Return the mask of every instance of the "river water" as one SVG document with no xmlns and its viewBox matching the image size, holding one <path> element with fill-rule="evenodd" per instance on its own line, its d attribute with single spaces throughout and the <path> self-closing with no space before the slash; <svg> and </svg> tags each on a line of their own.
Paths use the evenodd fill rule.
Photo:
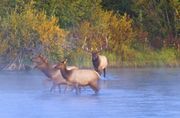
<svg viewBox="0 0 180 118">
<path fill-rule="evenodd" d="M 0 118 L 71 118 L 69 117 L 76 118 L 180 118 L 180 68 L 147 68 L 145 69 L 108 69 L 107 76 L 106 78 L 102 78 L 101 85 L 101 89 L 99 95 L 94 95 L 92 90 L 88 88 L 83 89 L 81 94 L 77 96 L 75 93 L 69 90 L 65 93 L 59 93 L 58 90 L 52 92 L 48 91 L 52 83 L 45 81 L 46 77 L 42 73 L 38 71 L 25 72 L 5 71 L 0 71 Z"/>
</svg>

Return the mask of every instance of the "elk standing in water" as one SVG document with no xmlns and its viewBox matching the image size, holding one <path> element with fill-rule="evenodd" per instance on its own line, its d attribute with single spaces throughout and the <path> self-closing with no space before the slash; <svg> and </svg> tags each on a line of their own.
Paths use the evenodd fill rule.
<svg viewBox="0 0 180 118">
<path fill-rule="evenodd" d="M 92 62 L 95 70 L 101 75 L 103 69 L 104 74 L 104 78 L 106 75 L 106 68 L 108 64 L 107 59 L 105 56 L 101 55 L 98 54 L 100 53 L 95 51 L 93 52 L 92 53 Z"/>
<path fill-rule="evenodd" d="M 59 69 L 60 69 L 61 72 L 63 77 L 69 82 L 75 86 L 76 90 L 76 94 L 79 94 L 80 90 L 80 87 L 83 86 L 90 86 L 95 92 L 97 94 L 99 90 L 99 84 L 100 76 L 97 72 L 93 70 L 81 69 L 68 70 L 66 66 L 66 64 L 67 60 L 61 62 L 54 68 Z"/>
<path fill-rule="evenodd" d="M 96 72 L 97 72 L 101 75 L 103 70 L 104 74 L 104 78 L 106 75 L 106 70 L 108 63 L 106 56 L 100 55 L 98 54 L 103 50 L 102 46 L 101 49 L 98 50 L 96 47 L 96 50 L 92 50 L 92 47 L 90 51 L 87 47 L 86 49 L 83 43 L 82 49 L 87 52 L 90 53 L 91 53 L 93 66 Z M 107 47 L 107 37 L 106 39 L 106 49 Z M 85 37 L 85 41 L 86 43 L 86 39 Z"/>
<path fill-rule="evenodd" d="M 58 70 L 60 69 L 53 68 L 55 67 L 49 64 L 47 59 L 45 59 L 42 55 L 38 55 L 34 57 L 33 56 L 32 60 L 36 65 L 35 64 L 35 68 L 37 68 L 43 72 L 51 81 L 52 79 L 53 85 L 50 90 L 51 92 L 54 88 L 55 89 L 56 86 L 58 86 L 59 90 L 60 93 L 61 91 L 61 87 L 59 86 L 64 85 L 70 85 L 62 76 L 60 71 Z M 78 69 L 75 67 L 71 67 L 71 69 Z M 66 91 L 67 86 L 65 89 Z"/>
</svg>

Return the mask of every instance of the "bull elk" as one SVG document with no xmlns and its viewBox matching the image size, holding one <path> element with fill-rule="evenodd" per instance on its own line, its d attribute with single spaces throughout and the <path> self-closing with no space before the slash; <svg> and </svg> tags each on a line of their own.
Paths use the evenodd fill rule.
<svg viewBox="0 0 180 118">
<path fill-rule="evenodd" d="M 48 78 L 50 80 L 53 82 L 53 85 L 50 90 L 51 92 L 54 88 L 55 89 L 56 86 L 58 86 L 59 90 L 60 93 L 61 91 L 61 87 L 59 86 L 64 85 L 69 85 L 71 84 L 67 82 L 62 76 L 60 71 L 59 70 L 59 69 L 54 68 L 55 66 L 48 63 L 48 60 L 46 59 L 40 54 L 41 55 L 37 55 L 32 58 L 32 62 L 36 64 L 35 67 L 36 68 L 37 68 L 43 72 Z M 70 67 L 70 69 L 77 69 L 77 67 Z M 67 86 L 65 89 L 66 91 Z"/>
<path fill-rule="evenodd" d="M 99 84 L 100 76 L 97 72 L 93 70 L 83 69 L 78 69 L 68 70 L 66 65 L 67 61 L 68 60 L 65 60 L 56 65 L 55 69 L 60 69 L 62 76 L 76 88 L 76 94 L 79 94 L 80 90 L 80 87 L 85 86 L 90 86 L 95 92 L 97 94 L 99 90 Z"/>
<path fill-rule="evenodd" d="M 99 55 L 100 52 L 104 49 L 106 48 L 102 48 L 102 46 L 98 51 L 97 47 L 96 50 L 92 50 L 92 49 L 93 48 L 89 49 L 86 47 L 85 49 L 85 43 L 87 39 L 86 36 L 84 42 L 84 43 L 82 47 L 83 50 L 91 54 L 92 59 L 92 63 L 95 70 L 97 72 L 101 75 L 103 70 L 104 74 L 104 77 L 106 77 L 106 70 L 108 63 L 106 56 L 102 55 Z M 106 39 L 106 47 L 107 49 L 107 37 Z"/>
</svg>

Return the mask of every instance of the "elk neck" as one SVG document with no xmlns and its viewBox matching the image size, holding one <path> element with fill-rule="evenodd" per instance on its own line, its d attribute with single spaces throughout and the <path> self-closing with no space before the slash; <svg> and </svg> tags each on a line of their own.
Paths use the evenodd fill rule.
<svg viewBox="0 0 180 118">
<path fill-rule="evenodd" d="M 68 79 L 72 73 L 72 70 L 68 70 L 66 65 L 64 65 L 64 66 L 60 68 L 60 70 L 64 79 Z"/>
<path fill-rule="evenodd" d="M 49 78 L 51 78 L 52 77 L 50 71 L 47 69 L 42 69 L 41 71 Z"/>
<path fill-rule="evenodd" d="M 100 64 L 100 60 L 99 55 L 98 56 L 97 54 L 95 59 L 93 56 L 92 54 L 92 61 L 94 68 L 98 68 Z"/>
<path fill-rule="evenodd" d="M 37 66 L 37 68 L 41 70 L 48 78 L 52 78 L 51 77 L 50 67 L 49 64 L 45 63 L 43 63 Z"/>
</svg>

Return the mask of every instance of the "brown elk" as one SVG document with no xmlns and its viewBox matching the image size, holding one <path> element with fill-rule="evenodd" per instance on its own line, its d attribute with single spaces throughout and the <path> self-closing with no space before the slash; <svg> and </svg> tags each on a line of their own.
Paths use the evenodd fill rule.
<svg viewBox="0 0 180 118">
<path fill-rule="evenodd" d="M 87 38 L 85 36 L 85 40 L 84 43 L 82 47 L 83 50 L 89 53 L 91 53 L 92 59 L 92 63 L 95 70 L 97 72 L 101 75 L 102 71 L 104 72 L 104 78 L 106 75 L 106 70 L 108 63 L 106 56 L 102 55 L 99 55 L 100 52 L 104 49 L 106 48 L 104 48 L 100 47 L 102 48 L 98 50 L 96 47 L 96 50 L 93 50 L 91 47 L 91 50 L 86 47 L 85 49 L 85 43 Z M 106 47 L 107 49 L 107 37 L 106 39 Z"/>
<path fill-rule="evenodd" d="M 85 86 L 90 86 L 95 92 L 97 94 L 99 90 L 99 84 L 100 76 L 97 72 L 93 70 L 83 69 L 78 69 L 68 70 L 66 66 L 67 60 L 65 60 L 61 62 L 54 68 L 59 69 L 60 69 L 61 72 L 63 77 L 69 82 L 74 85 L 74 86 L 76 89 L 76 94 L 79 94 L 80 90 L 80 87 Z"/>
<path fill-rule="evenodd" d="M 59 86 L 64 85 L 71 85 L 70 83 L 65 80 L 62 76 L 60 71 L 59 70 L 59 69 L 54 68 L 54 65 L 49 64 L 47 59 L 46 59 L 40 54 L 41 55 L 34 56 L 32 59 L 33 63 L 35 63 L 35 68 L 37 68 L 43 72 L 48 78 L 50 80 L 53 82 L 53 85 L 50 90 L 51 92 L 54 88 L 55 89 L 56 86 L 58 86 L 59 90 L 60 93 L 61 91 L 61 87 Z M 72 69 L 77 69 L 77 67 L 69 67 Z M 67 86 L 65 89 L 66 91 Z"/>
</svg>

